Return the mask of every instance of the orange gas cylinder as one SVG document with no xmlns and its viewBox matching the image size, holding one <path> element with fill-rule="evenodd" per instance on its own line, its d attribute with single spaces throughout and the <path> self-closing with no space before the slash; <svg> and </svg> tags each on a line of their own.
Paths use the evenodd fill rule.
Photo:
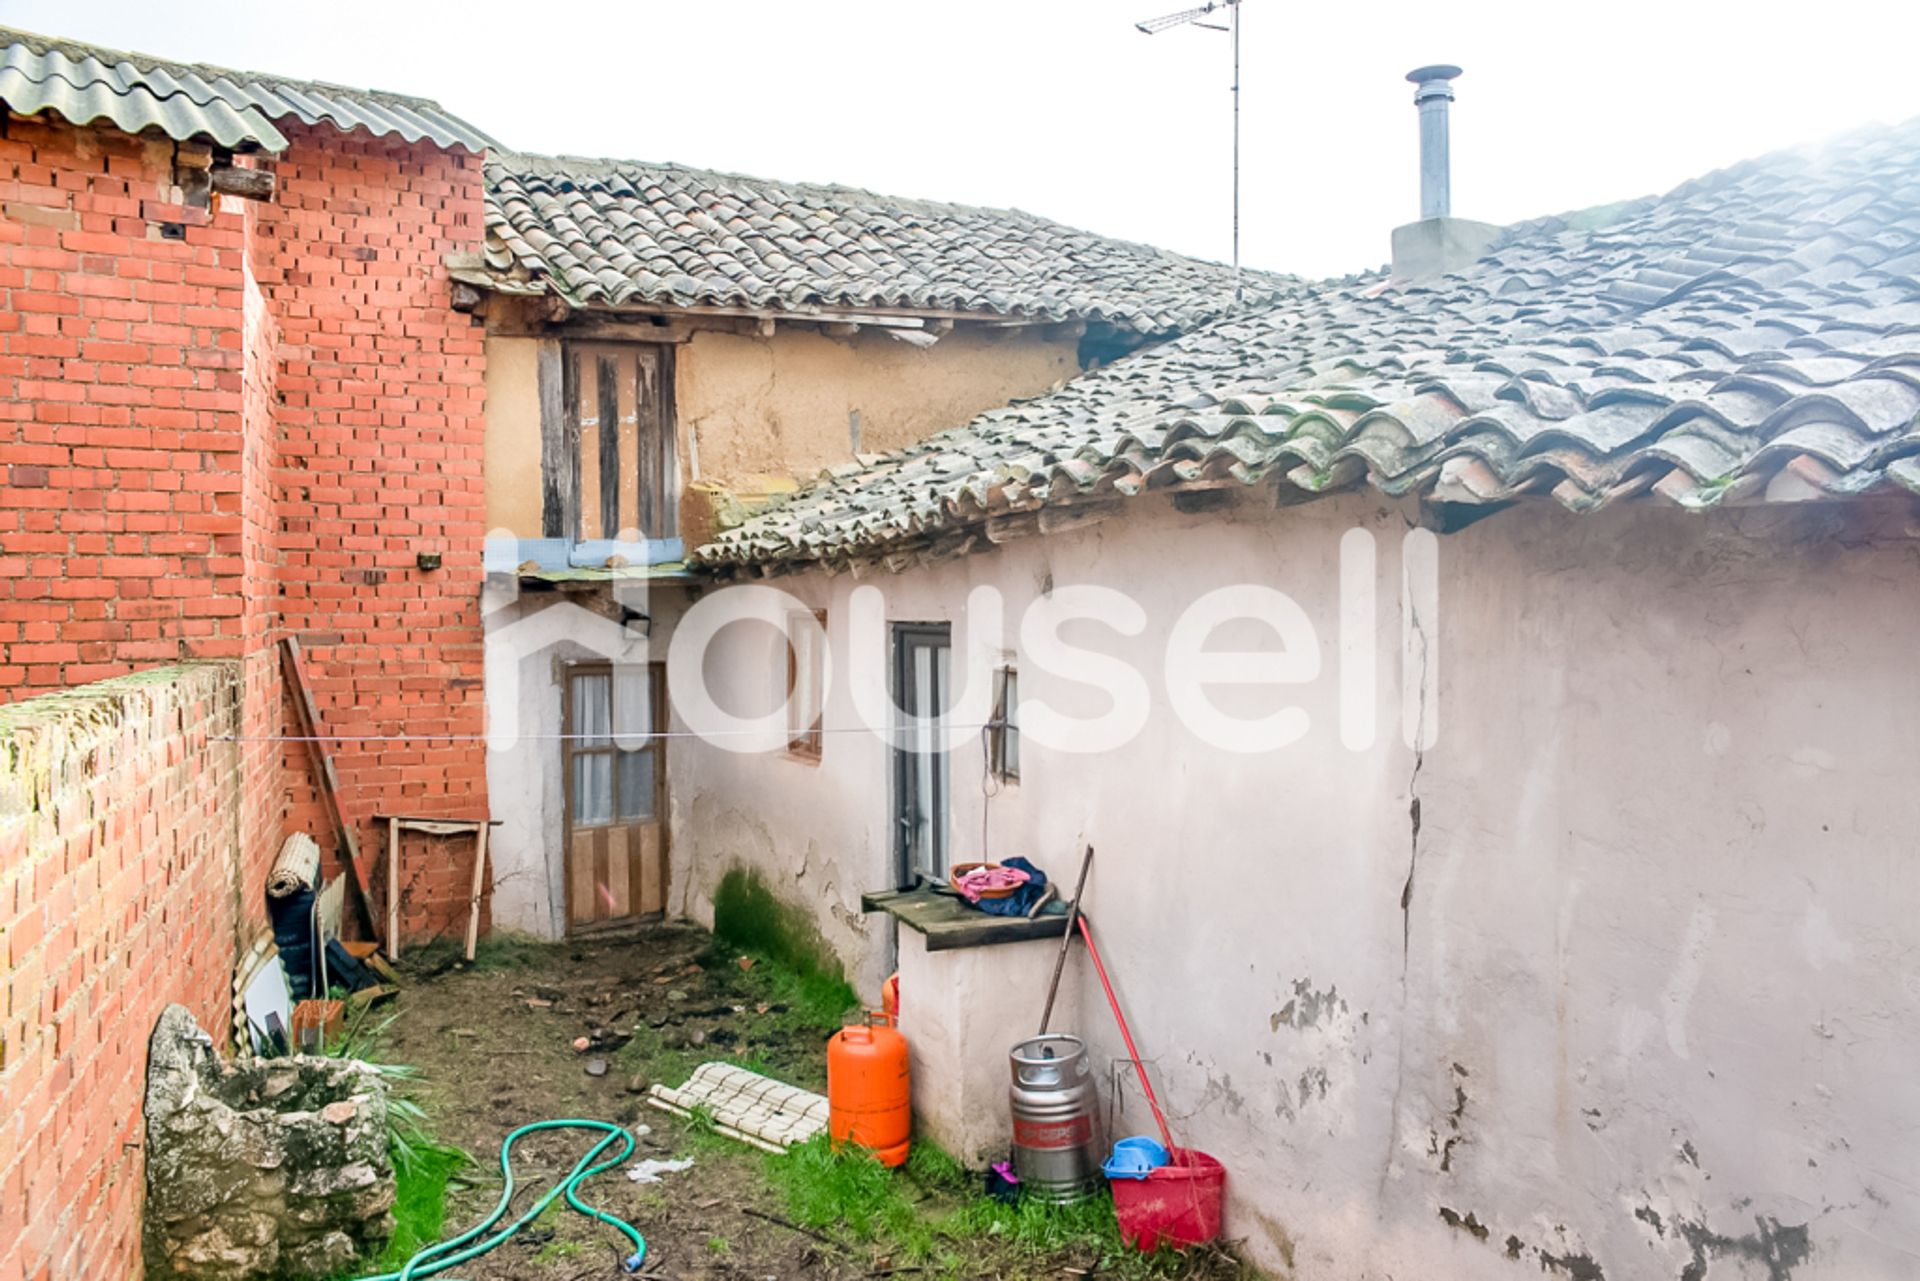
<svg viewBox="0 0 1920 1281">
<path fill-rule="evenodd" d="M 900 975 L 896 972 L 882 984 L 882 1006 L 890 1021 L 897 1027 L 900 1015 Z"/>
<path fill-rule="evenodd" d="M 829 1103 L 829 1136 L 836 1147 L 849 1142 L 871 1149 L 885 1166 L 900 1166 L 908 1157 L 911 1123 L 908 1052 L 906 1040 L 884 1012 L 868 1012 L 863 1023 L 843 1028 L 830 1039 L 827 1051 L 827 1095 Z"/>
</svg>

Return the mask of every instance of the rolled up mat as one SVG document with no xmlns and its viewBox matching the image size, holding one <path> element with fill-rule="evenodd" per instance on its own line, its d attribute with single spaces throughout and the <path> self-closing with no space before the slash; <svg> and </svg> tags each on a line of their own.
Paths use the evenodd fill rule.
<svg viewBox="0 0 1920 1281">
<path fill-rule="evenodd" d="M 318 844 L 305 832 L 295 832 L 287 837 L 274 863 L 267 882 L 266 892 L 272 898 L 284 898 L 304 890 L 314 890 L 318 879 L 320 855 Z"/>
</svg>

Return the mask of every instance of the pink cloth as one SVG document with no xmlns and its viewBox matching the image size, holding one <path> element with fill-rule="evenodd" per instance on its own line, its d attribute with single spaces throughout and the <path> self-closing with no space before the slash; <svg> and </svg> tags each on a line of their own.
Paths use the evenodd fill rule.
<svg viewBox="0 0 1920 1281">
<path fill-rule="evenodd" d="M 971 870 L 957 878 L 956 887 L 969 902 L 977 903 L 986 891 L 1011 890 L 1025 883 L 1030 879 L 1029 874 L 1018 869 L 996 866 L 989 866 Z"/>
</svg>

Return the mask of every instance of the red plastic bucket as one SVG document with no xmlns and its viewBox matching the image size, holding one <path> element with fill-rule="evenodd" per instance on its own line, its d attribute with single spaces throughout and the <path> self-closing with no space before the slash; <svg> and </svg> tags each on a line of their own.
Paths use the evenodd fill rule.
<svg viewBox="0 0 1920 1281">
<path fill-rule="evenodd" d="M 1175 1149 L 1175 1163 L 1155 1169 L 1144 1179 L 1115 1179 L 1110 1182 L 1121 1239 L 1140 1250 L 1150 1252 L 1165 1244 L 1180 1248 L 1211 1242 L 1222 1230 L 1225 1169 L 1215 1158 L 1196 1150 Z"/>
</svg>

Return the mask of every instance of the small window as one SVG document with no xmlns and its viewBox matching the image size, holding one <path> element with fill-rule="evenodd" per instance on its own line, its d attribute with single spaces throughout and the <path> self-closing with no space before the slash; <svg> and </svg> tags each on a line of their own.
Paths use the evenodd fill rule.
<svg viewBox="0 0 1920 1281">
<path fill-rule="evenodd" d="M 1020 777 L 1018 711 L 1019 702 L 1017 669 L 1010 666 L 998 669 L 995 674 L 993 710 L 988 728 L 990 769 L 994 777 L 1001 782 L 1016 782 Z"/>
<path fill-rule="evenodd" d="M 574 827 L 595 827 L 653 819 L 657 817 L 659 733 L 664 727 L 656 700 L 660 699 L 661 670 L 640 664 L 579 664 L 569 670 L 564 745 L 570 791 L 570 820 Z"/>
<path fill-rule="evenodd" d="M 789 616 L 788 672 L 787 677 L 788 749 L 792 755 L 816 761 L 822 756 L 826 611 L 820 610 L 811 614 L 795 613 Z"/>
</svg>

